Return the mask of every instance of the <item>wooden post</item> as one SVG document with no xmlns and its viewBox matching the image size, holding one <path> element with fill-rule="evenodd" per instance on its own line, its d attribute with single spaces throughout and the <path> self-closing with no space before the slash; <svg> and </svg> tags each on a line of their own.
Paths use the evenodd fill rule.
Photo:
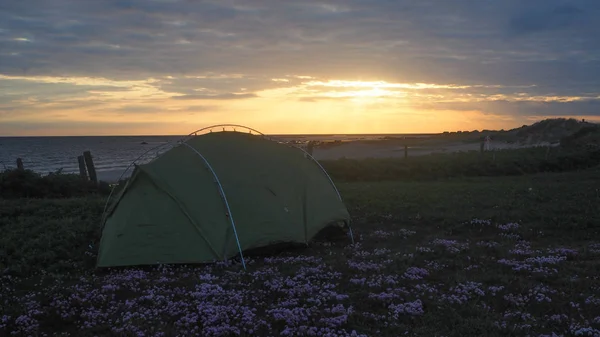
<svg viewBox="0 0 600 337">
<path fill-rule="evenodd" d="M 80 176 L 81 176 L 83 180 L 87 180 L 88 177 L 87 176 L 86 165 L 85 160 L 83 155 L 79 156 L 78 155 L 78 160 Z"/>
<path fill-rule="evenodd" d="M 24 170 L 24 167 L 23 162 L 21 158 L 17 158 L 17 160 L 16 161 L 18 170 Z"/>
<path fill-rule="evenodd" d="M 485 144 L 483 140 L 480 145 L 480 152 L 482 153 L 484 152 L 484 148 Z"/>
<path fill-rule="evenodd" d="M 407 159 L 408 157 L 408 146 L 406 145 L 404 145 L 404 158 Z"/>
<path fill-rule="evenodd" d="M 86 164 L 89 177 L 92 182 L 97 183 L 97 177 L 93 161 L 92 156 L 90 151 L 85 151 L 83 154 L 84 159 Z"/>
</svg>

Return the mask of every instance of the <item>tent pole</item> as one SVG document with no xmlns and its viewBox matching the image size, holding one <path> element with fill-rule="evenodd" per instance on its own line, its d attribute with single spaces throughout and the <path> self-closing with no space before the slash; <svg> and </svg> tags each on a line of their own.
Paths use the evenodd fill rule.
<svg viewBox="0 0 600 337">
<path fill-rule="evenodd" d="M 176 142 L 172 141 L 154 147 L 147 150 L 129 164 L 119 177 L 117 182 L 123 181 L 122 180 L 125 175 L 131 168 L 136 166 L 138 161 L 139 161 L 151 152 L 153 151 L 157 151 L 162 148 L 171 145 L 175 146 Z M 112 196 L 116 188 L 117 184 L 114 184 L 111 189 L 110 193 L 106 199 L 104 209 L 102 215 L 102 219 L 101 230 L 103 230 L 105 225 L 106 218 L 105 218 L 108 207 Z"/>
<path fill-rule="evenodd" d="M 339 200 L 343 202 L 341 195 L 335 184 L 330 176 L 320 163 L 309 153 L 305 150 L 300 147 L 293 146 L 296 148 L 302 151 L 306 155 L 314 162 L 316 163 L 328 179 L 330 183 L 333 187 L 339 199 Z M 354 238 L 352 229 L 349 220 L 347 224 L 348 226 L 352 244 L 354 244 Z"/>
<path fill-rule="evenodd" d="M 201 153 L 187 143 L 182 141 L 182 145 L 186 146 L 196 153 L 205 163 L 208 168 L 211 172 L 219 188 L 219 192 L 226 207 L 228 214 L 229 219 L 232 226 L 238 248 L 241 258 L 241 260 L 244 270 L 246 270 L 246 266 L 239 239 L 235 225 L 232 213 L 230 209 L 229 204 L 224 191 L 222 187 L 221 183 L 217 175 L 208 161 Z"/>
<path fill-rule="evenodd" d="M 350 222 L 349 220 L 347 224 L 348 226 L 350 235 L 352 244 L 354 244 L 355 243 L 353 233 L 352 228 L 350 224 Z"/>
</svg>

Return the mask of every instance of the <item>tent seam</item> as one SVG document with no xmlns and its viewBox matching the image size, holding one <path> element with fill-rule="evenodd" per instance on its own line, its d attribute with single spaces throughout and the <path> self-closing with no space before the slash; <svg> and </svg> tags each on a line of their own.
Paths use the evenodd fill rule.
<svg viewBox="0 0 600 337">
<path fill-rule="evenodd" d="M 229 206 L 229 203 L 219 178 L 207 159 L 195 148 L 188 144 L 187 142 L 181 143 L 194 152 L 203 160 L 205 164 L 211 172 L 218 186 L 218 190 L 221 197 L 226 207 L 227 212 L 226 216 L 229 220 L 231 224 L 235 237 L 240 255 L 242 264 L 244 269 L 246 269 L 246 265 L 241 246 L 233 218 L 233 215 Z"/>
<path fill-rule="evenodd" d="M 145 169 L 140 170 L 145 173 L 152 183 L 160 190 L 168 195 L 177 205 L 196 230 L 204 240 L 213 253 L 218 257 L 223 258 L 217 251 L 211 243 L 206 237 L 200 227 L 194 219 L 190 215 L 186 208 L 182 204 L 182 202 L 171 193 L 164 185 L 168 186 L 169 185 L 158 178 L 151 174 Z M 160 181 L 159 185 L 156 180 Z"/>
</svg>

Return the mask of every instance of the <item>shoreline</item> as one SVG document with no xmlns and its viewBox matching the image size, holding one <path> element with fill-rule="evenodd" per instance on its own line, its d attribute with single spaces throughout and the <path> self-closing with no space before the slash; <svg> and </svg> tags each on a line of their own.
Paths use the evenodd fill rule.
<svg viewBox="0 0 600 337">
<path fill-rule="evenodd" d="M 405 145 L 404 141 L 375 140 L 366 141 L 362 140 L 356 140 L 330 144 L 324 144 L 316 145 L 313 149 L 313 157 L 320 161 L 324 160 L 355 159 L 382 158 L 401 158 L 405 156 Z M 421 156 L 435 154 L 480 151 L 481 142 L 471 142 L 449 141 L 443 142 L 435 142 L 421 141 L 407 144 L 407 157 Z M 533 147 L 553 147 L 559 145 L 546 142 L 541 142 L 524 145 L 499 141 L 491 141 L 487 151 L 530 148 Z M 103 181 L 110 184 L 118 183 L 120 177 L 124 178 L 128 178 L 133 171 L 133 167 L 129 167 L 129 170 L 124 174 L 125 168 L 99 171 L 97 170 L 96 174 L 99 181 Z M 306 144 L 298 145 L 295 145 L 306 150 Z M 64 173 L 78 174 L 78 172 L 64 172 Z"/>
<path fill-rule="evenodd" d="M 119 182 L 119 179 L 125 170 L 123 169 L 124 170 L 119 170 L 101 171 L 96 173 L 98 181 L 103 181 L 110 184 L 115 184 Z M 133 169 L 131 168 L 130 167 L 129 171 L 124 174 L 122 178 L 125 179 L 129 177 L 130 176 Z"/>
</svg>

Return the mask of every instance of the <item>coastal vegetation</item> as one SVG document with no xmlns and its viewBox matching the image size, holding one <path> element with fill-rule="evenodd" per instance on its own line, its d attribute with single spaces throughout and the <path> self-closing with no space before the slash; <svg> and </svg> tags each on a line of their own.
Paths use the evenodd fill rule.
<svg viewBox="0 0 600 337">
<path fill-rule="evenodd" d="M 115 336 L 176 336 L 181 335 L 236 336 L 600 336 L 600 199 L 600 155 L 595 145 L 597 128 L 586 126 L 561 137 L 560 145 L 509 150 L 439 154 L 405 158 L 321 161 L 337 184 L 353 220 L 354 245 L 347 236 L 314 239 L 307 247 L 245 258 L 249 270 L 244 271 L 238 258 L 209 264 L 100 269 L 94 268 L 101 234 L 101 216 L 110 187 L 107 183 L 93 184 L 78 176 L 58 172 L 43 176 L 27 170 L 5 170 L 0 176 L 0 335 Z"/>
<path fill-rule="evenodd" d="M 29 198 L 68 198 L 99 194 L 104 195 L 110 193 L 110 187 L 108 183 L 104 182 L 94 183 L 91 181 L 82 179 L 78 174 L 64 174 L 59 171 L 45 175 L 29 170 L 11 169 L 0 172 L 0 197 L 4 199 Z"/>
<path fill-rule="evenodd" d="M 600 251 L 600 216 L 597 210 L 600 203 L 600 171 L 596 168 L 573 173 L 549 173 L 511 177 L 483 177 L 448 181 L 339 183 L 339 188 L 353 218 L 354 246 L 347 237 L 312 242 L 308 248 L 247 258 L 248 270 L 244 272 L 238 260 L 201 266 L 164 266 L 102 270 L 94 269 L 100 233 L 100 219 L 105 199 L 92 196 L 66 199 L 24 199 L 0 201 L 0 308 L 0 335 L 52 335 L 94 336 L 103 335 L 163 335 L 248 336 L 252 335 L 413 336 L 507 336 L 594 336 L 600 333 L 599 263 Z"/>
</svg>

